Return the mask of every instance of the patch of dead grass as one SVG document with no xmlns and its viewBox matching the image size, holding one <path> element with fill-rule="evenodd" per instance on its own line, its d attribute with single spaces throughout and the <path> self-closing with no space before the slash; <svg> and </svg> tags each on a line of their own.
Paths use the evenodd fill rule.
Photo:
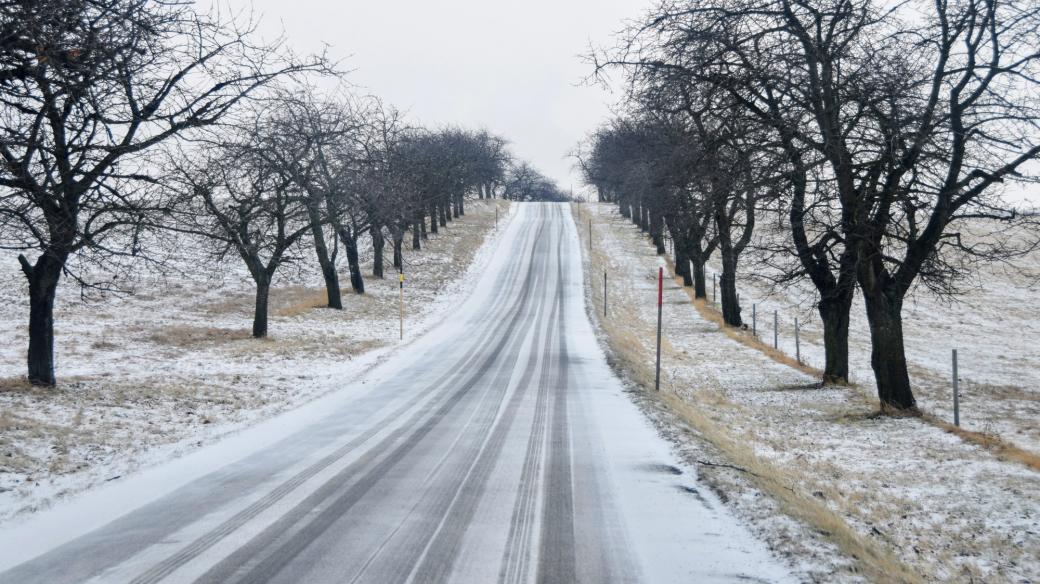
<svg viewBox="0 0 1040 584">
<path fill-rule="evenodd" d="M 954 425 L 928 414 L 923 414 L 922 419 L 967 442 L 975 444 L 994 454 L 998 458 L 1006 461 L 1015 462 L 1027 466 L 1033 470 L 1040 471 L 1040 455 L 1020 448 L 991 433 L 968 430 Z"/>
<path fill-rule="evenodd" d="M 326 288 L 314 288 L 298 286 L 294 286 L 272 290 L 272 303 L 275 307 L 275 315 L 283 317 L 293 317 L 298 316 L 317 308 L 328 307 L 328 298 Z M 352 292 L 348 290 L 340 293 L 347 294 Z"/>
<path fill-rule="evenodd" d="M 31 393 L 39 390 L 40 389 L 35 387 L 24 377 L 9 377 L 5 378 L 0 378 L 0 393 Z"/>
<path fill-rule="evenodd" d="M 173 325 L 164 327 L 153 331 L 147 336 L 148 340 L 156 344 L 184 348 L 190 348 L 243 340 L 252 338 L 250 332 L 244 329 L 231 329 L 227 328 L 184 325 Z"/>
</svg>

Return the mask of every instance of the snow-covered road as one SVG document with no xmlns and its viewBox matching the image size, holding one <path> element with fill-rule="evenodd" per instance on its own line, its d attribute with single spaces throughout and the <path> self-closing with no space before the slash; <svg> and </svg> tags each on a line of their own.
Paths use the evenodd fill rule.
<svg viewBox="0 0 1040 584">
<path fill-rule="evenodd" d="M 451 582 L 662 582 L 791 581 L 791 576 L 682 465 L 624 393 L 596 341 L 585 311 L 579 244 L 568 206 L 562 204 L 520 204 L 472 292 L 447 320 L 360 379 L 343 380 L 343 389 L 196 453 L 85 495 L 0 532 L 0 582 Z"/>
</svg>

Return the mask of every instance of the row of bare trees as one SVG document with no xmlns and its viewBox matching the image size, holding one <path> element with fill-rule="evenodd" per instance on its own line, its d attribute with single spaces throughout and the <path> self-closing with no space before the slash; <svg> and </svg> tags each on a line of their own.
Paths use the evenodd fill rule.
<svg viewBox="0 0 1040 584">
<path fill-rule="evenodd" d="M 1026 1 L 976 0 L 888 3 L 866 0 L 665 0 L 620 35 L 618 46 L 589 55 L 598 79 L 621 71 L 627 90 L 620 115 L 594 133 L 579 159 L 587 182 L 651 235 L 661 254 L 665 230 L 674 239 L 678 273 L 704 298 L 704 263 L 717 251 L 722 266 L 721 297 L 724 320 L 733 327 L 743 324 L 735 282 L 740 254 L 751 248 L 779 284 L 808 281 L 815 287 L 826 349 L 825 382 L 848 382 L 849 315 L 857 289 L 864 297 L 872 344 L 872 366 L 883 410 L 917 411 L 904 351 L 902 316 L 903 301 L 915 288 L 951 297 L 977 262 L 1004 261 L 1037 247 L 1037 229 L 1013 230 L 1008 227 L 1035 219 L 1017 212 L 1009 194 L 1037 180 L 1035 161 L 1040 155 L 1040 5 Z M 756 224 L 783 237 L 756 236 Z"/>
<path fill-rule="evenodd" d="M 29 290 L 28 380 L 34 384 L 54 385 L 54 304 L 62 275 L 88 290 L 120 291 L 124 275 L 154 258 L 147 247 L 162 233 L 205 241 L 214 261 L 238 257 L 257 287 L 252 335 L 266 336 L 269 289 L 280 267 L 307 257 L 310 246 L 325 281 L 329 308 L 343 308 L 337 263 L 342 246 L 354 292 L 364 293 L 360 245 L 372 245 L 373 276 L 383 277 L 385 254 L 396 269 L 403 269 L 406 234 L 411 231 L 411 249 L 420 249 L 425 238 L 465 212 L 467 197 L 514 196 L 508 185 L 515 169 L 504 139 L 486 132 L 451 128 L 428 130 L 409 124 L 400 112 L 374 98 L 315 88 L 340 85 L 338 67 L 323 55 L 298 56 L 280 42 L 258 42 L 254 22 L 197 12 L 191 3 L 154 0 L 13 0 L 0 6 L 0 249 L 15 250 Z"/>
</svg>

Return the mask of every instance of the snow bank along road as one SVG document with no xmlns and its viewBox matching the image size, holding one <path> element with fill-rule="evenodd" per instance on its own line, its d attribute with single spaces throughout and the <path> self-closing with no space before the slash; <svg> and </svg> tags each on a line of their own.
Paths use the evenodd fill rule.
<svg viewBox="0 0 1040 584">
<path fill-rule="evenodd" d="M 471 296 L 445 321 L 360 380 L 344 380 L 345 387 L 296 411 L 261 424 L 225 442 L 42 513 L 0 533 L 0 582 L 435 582 L 631 582 L 789 581 L 789 574 L 676 460 L 621 389 L 597 344 L 585 312 L 578 239 L 568 206 L 532 203 L 520 205 Z"/>
</svg>

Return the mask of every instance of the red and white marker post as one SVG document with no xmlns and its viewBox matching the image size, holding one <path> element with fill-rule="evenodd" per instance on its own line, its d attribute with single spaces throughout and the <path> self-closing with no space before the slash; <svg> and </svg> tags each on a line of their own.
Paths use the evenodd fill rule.
<svg viewBox="0 0 1040 584">
<path fill-rule="evenodd" d="M 659 391 L 660 387 L 660 374 L 661 352 L 662 324 L 663 294 L 663 267 L 659 267 L 658 294 L 657 342 L 655 384 L 655 391 Z"/>
</svg>

